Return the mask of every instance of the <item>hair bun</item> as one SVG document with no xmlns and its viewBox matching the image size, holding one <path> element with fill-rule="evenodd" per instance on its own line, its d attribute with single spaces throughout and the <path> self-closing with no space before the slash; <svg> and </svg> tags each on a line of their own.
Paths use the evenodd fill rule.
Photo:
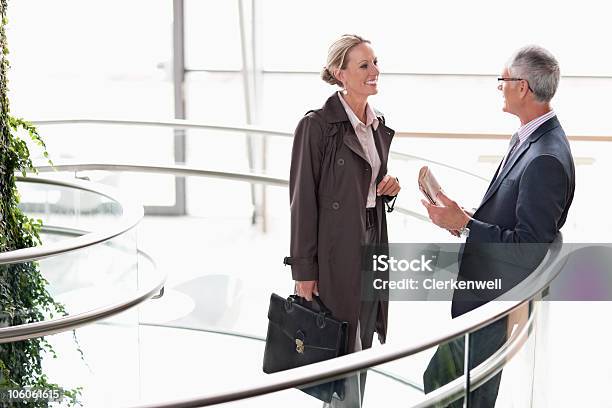
<svg viewBox="0 0 612 408">
<path fill-rule="evenodd" d="M 320 76 L 322 80 L 329 84 L 342 86 L 341 82 L 337 80 L 327 66 L 324 66 L 322 70 L 321 69 L 321 74 Z"/>
</svg>

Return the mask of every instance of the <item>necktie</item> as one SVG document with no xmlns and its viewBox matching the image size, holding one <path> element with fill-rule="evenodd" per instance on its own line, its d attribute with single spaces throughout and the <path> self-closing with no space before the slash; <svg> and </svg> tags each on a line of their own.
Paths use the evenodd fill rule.
<svg viewBox="0 0 612 408">
<path fill-rule="evenodd" d="M 518 145 L 519 141 L 518 133 L 514 133 L 511 138 L 510 142 L 509 143 L 509 149 L 500 167 L 500 172 L 502 171 L 512 154 Z"/>
</svg>

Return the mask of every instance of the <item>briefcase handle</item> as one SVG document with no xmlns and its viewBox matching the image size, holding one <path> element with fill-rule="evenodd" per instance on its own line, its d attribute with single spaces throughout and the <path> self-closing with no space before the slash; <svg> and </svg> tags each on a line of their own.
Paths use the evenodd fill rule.
<svg viewBox="0 0 612 408">
<path fill-rule="evenodd" d="M 317 304 L 318 311 L 328 315 L 332 315 L 331 311 L 323 302 L 319 296 L 313 294 L 312 299 L 314 301 L 310 302 L 305 299 L 297 295 L 290 295 L 287 299 L 288 301 L 297 303 L 301 305 L 312 309 L 311 305 Z"/>
</svg>

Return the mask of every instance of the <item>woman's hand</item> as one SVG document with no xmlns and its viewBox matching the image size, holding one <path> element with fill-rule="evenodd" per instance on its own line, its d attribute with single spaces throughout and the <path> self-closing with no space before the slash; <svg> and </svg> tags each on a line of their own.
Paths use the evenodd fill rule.
<svg viewBox="0 0 612 408">
<path fill-rule="evenodd" d="M 304 298 L 308 301 L 312 301 L 312 294 L 319 295 L 318 288 L 318 281 L 314 280 L 312 281 L 295 281 L 295 291 L 297 295 Z"/>
<path fill-rule="evenodd" d="M 389 175 L 385 175 L 377 187 L 377 195 L 380 196 L 386 195 L 391 197 L 396 196 L 399 192 L 401 188 L 398 179 L 394 177 Z"/>
</svg>

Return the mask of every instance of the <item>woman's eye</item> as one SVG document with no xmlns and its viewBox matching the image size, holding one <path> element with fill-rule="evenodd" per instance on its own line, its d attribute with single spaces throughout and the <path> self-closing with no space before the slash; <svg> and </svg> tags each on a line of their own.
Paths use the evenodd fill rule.
<svg viewBox="0 0 612 408">
<path fill-rule="evenodd" d="M 361 65 L 362 70 L 363 69 L 366 69 L 367 68 L 367 64 L 365 64 Z"/>
<path fill-rule="evenodd" d="M 378 60 L 374 60 L 374 65 L 378 66 Z"/>
</svg>

